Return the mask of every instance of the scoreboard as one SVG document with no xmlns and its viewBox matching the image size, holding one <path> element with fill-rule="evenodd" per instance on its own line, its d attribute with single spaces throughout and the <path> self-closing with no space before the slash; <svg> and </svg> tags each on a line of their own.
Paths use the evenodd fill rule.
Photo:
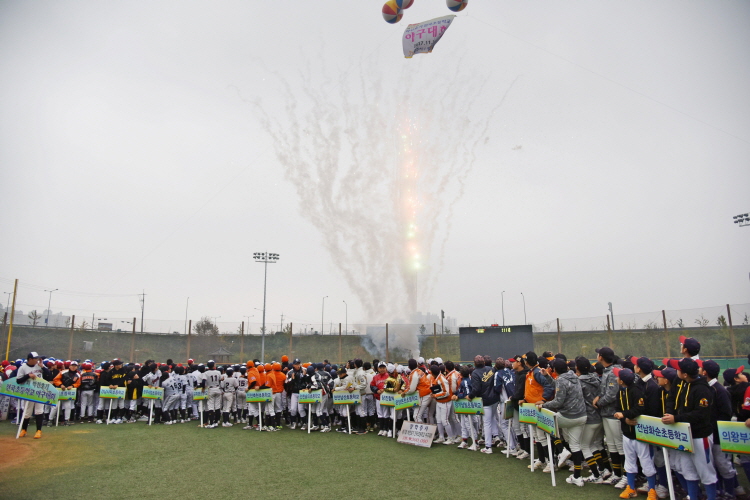
<svg viewBox="0 0 750 500">
<path fill-rule="evenodd" d="M 500 356 L 507 359 L 517 354 L 523 354 L 534 349 L 532 325 L 509 325 L 506 326 L 459 327 L 460 356 L 462 361 L 471 361 L 477 354 L 490 356 L 493 360 Z"/>
</svg>

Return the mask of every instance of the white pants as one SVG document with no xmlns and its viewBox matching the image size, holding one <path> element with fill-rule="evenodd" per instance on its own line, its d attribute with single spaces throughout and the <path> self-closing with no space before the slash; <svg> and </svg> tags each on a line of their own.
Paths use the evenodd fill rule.
<svg viewBox="0 0 750 500">
<path fill-rule="evenodd" d="M 436 418 L 441 438 L 444 431 L 452 441 L 456 437 L 453 428 L 450 418 L 450 407 L 452 407 L 452 402 L 442 403 L 440 402 L 436 402 Z"/>
<path fill-rule="evenodd" d="M 423 397 L 420 397 L 418 410 L 414 419 L 415 422 L 424 422 L 425 419 L 428 418 L 430 403 L 434 400 L 429 394 Z"/>
<path fill-rule="evenodd" d="M 111 403 L 111 409 L 124 409 L 125 405 L 124 399 L 120 398 L 100 398 L 97 410 L 101 410 L 108 411 L 110 407 L 110 401 Z"/>
<path fill-rule="evenodd" d="M 713 463 L 713 457 L 711 449 L 713 444 L 713 435 L 706 438 L 693 438 L 693 443 L 694 453 L 689 453 L 677 452 L 676 456 L 679 463 L 680 471 L 687 481 L 695 481 L 700 480 L 701 484 L 708 485 L 713 484 L 717 482 L 716 474 Z"/>
<path fill-rule="evenodd" d="M 736 471 L 732 463 L 730 455 L 722 451 L 720 443 L 714 443 L 711 448 L 712 450 L 714 465 L 715 469 L 719 476 L 725 479 L 730 479 L 736 477 Z"/>
<path fill-rule="evenodd" d="M 370 416 L 376 414 L 376 409 L 375 400 L 372 394 L 367 394 L 362 397 L 362 402 L 361 406 L 363 407 L 363 411 L 364 415 Z"/>
<path fill-rule="evenodd" d="M 571 452 L 581 451 L 581 440 L 587 418 L 585 415 L 575 419 L 570 419 L 566 418 L 561 415 L 558 415 L 558 425 L 568 444 Z"/>
<path fill-rule="evenodd" d="M 312 412 L 318 416 L 327 415 L 328 413 L 327 407 L 328 399 L 328 395 L 323 394 L 321 398 L 321 402 L 316 404 L 312 405 Z"/>
<path fill-rule="evenodd" d="M 235 409 L 236 401 L 236 394 L 233 392 L 229 392 L 222 395 L 222 412 L 225 413 L 231 412 Z"/>
<path fill-rule="evenodd" d="M 376 400 L 376 407 L 377 415 L 379 418 L 383 418 L 385 419 L 390 418 L 391 412 L 391 408 L 393 407 L 386 406 L 382 406 L 380 402 L 380 400 Z"/>
<path fill-rule="evenodd" d="M 207 411 L 213 411 L 220 410 L 222 405 L 222 394 L 221 390 L 217 387 L 213 387 L 208 390 L 207 397 Z"/>
<path fill-rule="evenodd" d="M 650 451 L 649 444 L 623 436 L 623 444 L 625 460 L 624 469 L 626 473 L 638 473 L 638 461 L 640 461 L 643 473 L 647 477 L 655 475 L 656 471 Z"/>
<path fill-rule="evenodd" d="M 603 427 L 601 423 L 596 423 L 592 424 L 585 424 L 584 426 L 582 435 L 580 440 L 581 444 L 581 451 L 583 452 L 584 458 L 589 458 L 593 456 L 594 452 L 602 449 L 602 445 Z"/>
<path fill-rule="evenodd" d="M 603 429 L 606 439 L 607 448 L 610 453 L 615 453 L 624 454 L 622 429 L 620 421 L 612 418 L 602 418 Z"/>
<path fill-rule="evenodd" d="M 291 403 L 289 409 L 291 415 L 294 416 L 298 414 L 302 417 L 306 416 L 305 404 L 299 404 L 299 393 L 292 393 Z"/>
<path fill-rule="evenodd" d="M 489 406 L 483 406 L 484 411 L 483 422 L 484 435 L 485 443 L 485 447 L 489 448 L 492 444 L 492 438 L 498 435 L 499 431 L 497 423 L 497 409 L 498 403 L 495 403 Z"/>
<path fill-rule="evenodd" d="M 64 400 L 62 401 L 58 401 L 58 405 L 51 408 L 49 417 L 51 421 L 56 420 L 58 408 L 62 409 L 64 417 L 64 420 L 69 420 L 71 411 L 74 405 L 74 400 Z"/>
<path fill-rule="evenodd" d="M 473 437 L 475 440 L 478 439 L 479 431 L 479 417 L 475 415 L 462 414 L 460 415 L 461 429 L 461 435 L 462 439 L 467 439 Z"/>
<path fill-rule="evenodd" d="M 170 411 L 178 408 L 180 396 L 179 394 L 170 394 L 172 395 L 165 396 L 162 405 L 162 411 Z"/>
</svg>

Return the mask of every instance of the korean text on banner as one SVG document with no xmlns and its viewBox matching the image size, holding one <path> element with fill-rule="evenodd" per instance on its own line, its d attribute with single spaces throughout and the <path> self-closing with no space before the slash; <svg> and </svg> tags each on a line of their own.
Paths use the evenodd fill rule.
<svg viewBox="0 0 750 500">
<path fill-rule="evenodd" d="M 18 383 L 16 378 L 14 377 L 7 380 L 0 385 L 0 395 L 4 395 L 29 401 L 50 405 L 56 405 L 58 400 L 59 392 L 54 385 L 40 378 L 29 380 L 22 384 Z"/>
<path fill-rule="evenodd" d="M 67 400 L 75 400 L 77 391 L 74 387 L 73 389 L 67 390 L 58 389 L 59 393 L 59 395 L 58 400 L 62 401 Z"/>
<path fill-rule="evenodd" d="M 380 405 L 382 406 L 391 407 L 395 406 L 395 393 L 389 392 L 384 392 L 380 394 Z"/>
<path fill-rule="evenodd" d="M 299 393 L 299 404 L 316 404 L 321 402 L 322 396 L 322 390 L 317 390 L 311 391 L 301 390 Z"/>
<path fill-rule="evenodd" d="M 271 388 L 267 388 L 265 389 L 249 389 L 246 394 L 246 402 L 252 403 L 256 403 L 271 402 L 273 397 Z"/>
<path fill-rule="evenodd" d="M 521 403 L 519 411 L 519 422 L 525 424 L 536 425 L 537 421 L 537 410 L 535 405 L 531 403 Z"/>
<path fill-rule="evenodd" d="M 484 415 L 482 400 L 481 398 L 475 398 L 470 400 L 468 399 L 460 399 L 453 401 L 453 406 L 456 414 L 461 414 Z"/>
<path fill-rule="evenodd" d="M 415 392 L 408 393 L 403 395 L 396 395 L 394 402 L 396 411 L 402 410 L 419 406 L 419 393 L 415 391 Z"/>
<path fill-rule="evenodd" d="M 636 431 L 636 440 L 663 447 L 693 453 L 692 435 L 690 425 L 686 423 L 664 424 L 660 418 L 641 415 L 637 420 Z"/>
<path fill-rule="evenodd" d="M 403 50 L 405 58 L 410 58 L 417 54 L 432 52 L 437 43 L 451 24 L 456 15 L 449 15 L 442 17 L 433 19 L 421 23 L 408 25 L 403 36 Z"/>
<path fill-rule="evenodd" d="M 158 400 L 162 400 L 164 393 L 164 389 L 160 387 L 143 387 L 142 392 L 142 398 L 147 399 Z"/>
<path fill-rule="evenodd" d="M 126 390 L 124 387 L 120 387 L 112 389 L 105 387 L 100 388 L 99 397 L 103 399 L 124 399 L 126 394 Z"/>
<path fill-rule="evenodd" d="M 538 408 L 537 413 L 537 427 L 544 432 L 548 434 L 553 434 L 557 436 L 560 436 L 557 419 L 557 413 L 543 408 Z"/>
<path fill-rule="evenodd" d="M 409 421 L 405 421 L 402 426 L 401 430 L 398 437 L 398 442 L 401 443 L 424 447 L 431 447 L 435 433 L 437 429 L 436 425 L 425 424 Z"/>
<path fill-rule="evenodd" d="M 333 405 L 338 405 L 361 404 L 361 396 L 359 391 L 349 392 L 345 390 L 343 391 L 332 391 L 333 401 Z"/>
<path fill-rule="evenodd" d="M 193 400 L 196 401 L 205 400 L 206 398 L 204 391 L 202 388 L 195 388 L 193 391 Z"/>
<path fill-rule="evenodd" d="M 721 450 L 727 453 L 750 454 L 750 430 L 746 427 L 744 422 L 717 421 L 720 442 L 721 446 Z"/>
</svg>

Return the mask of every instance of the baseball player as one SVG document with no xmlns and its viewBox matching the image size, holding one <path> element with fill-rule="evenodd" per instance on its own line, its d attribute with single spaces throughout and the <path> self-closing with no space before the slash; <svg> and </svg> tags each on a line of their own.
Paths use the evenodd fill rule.
<svg viewBox="0 0 750 500">
<path fill-rule="evenodd" d="M 44 404 L 31 402 L 27 401 L 23 401 L 19 410 L 19 414 L 18 419 L 23 417 L 22 428 L 19 437 L 26 436 L 29 423 L 32 413 L 35 417 L 37 431 L 34 436 L 35 439 L 39 439 L 43 436 L 41 429 L 43 424 L 44 414 Z M 16 380 L 21 385 L 29 380 L 43 379 L 43 371 L 42 366 L 39 361 L 40 355 L 35 352 L 30 352 L 27 356 L 27 361 L 18 368 L 16 376 Z"/>
<path fill-rule="evenodd" d="M 221 373 L 216 368 L 215 361 L 209 360 L 207 363 L 207 369 L 203 375 L 204 381 L 204 387 L 206 391 L 207 415 L 207 424 L 203 424 L 205 428 L 214 428 L 218 426 L 219 416 L 222 406 L 222 392 L 220 387 L 221 377 Z"/>
<path fill-rule="evenodd" d="M 220 382 L 220 387 L 222 394 L 222 406 L 221 408 L 223 420 L 222 427 L 231 427 L 232 425 L 229 417 L 236 407 L 236 393 L 239 386 L 238 379 L 233 376 L 234 372 L 233 368 L 229 367 Z"/>
</svg>

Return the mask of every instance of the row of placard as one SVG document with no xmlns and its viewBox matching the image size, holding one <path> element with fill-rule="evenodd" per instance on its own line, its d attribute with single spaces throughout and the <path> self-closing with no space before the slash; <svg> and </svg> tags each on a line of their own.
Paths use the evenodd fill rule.
<svg viewBox="0 0 750 500">
<path fill-rule="evenodd" d="M 685 452 L 693 453 L 693 439 L 690 425 L 686 423 L 664 424 L 660 418 L 643 415 L 637 418 L 635 427 L 636 439 L 653 445 Z M 722 451 L 729 453 L 750 454 L 750 429 L 746 427 L 744 422 L 718 421 L 719 437 Z M 535 425 L 546 433 L 559 435 L 557 421 L 558 414 L 529 403 L 520 404 L 519 417 L 519 422 L 524 424 Z"/>
</svg>

